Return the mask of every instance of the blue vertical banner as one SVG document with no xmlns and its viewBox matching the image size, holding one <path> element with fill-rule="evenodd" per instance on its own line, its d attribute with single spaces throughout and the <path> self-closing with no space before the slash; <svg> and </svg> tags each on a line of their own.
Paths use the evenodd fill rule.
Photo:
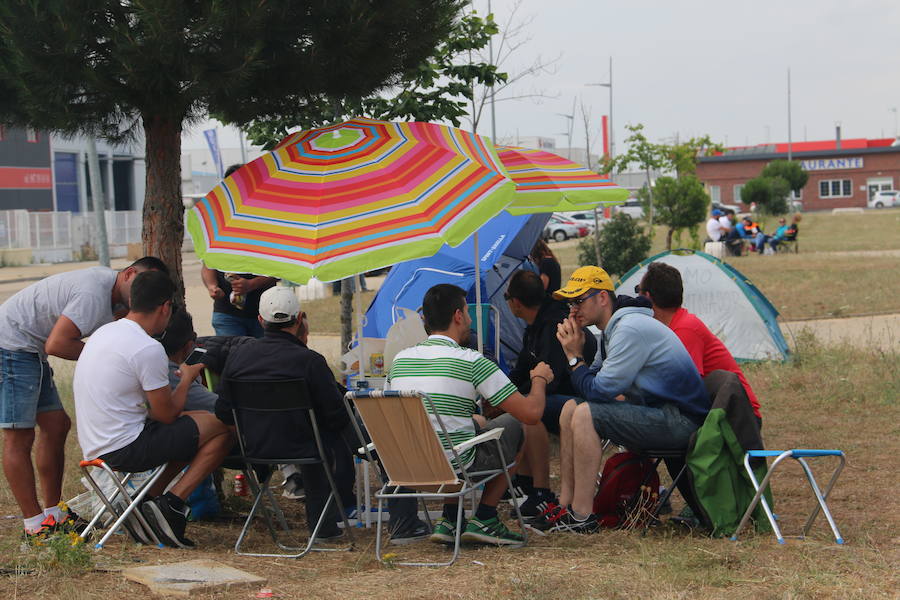
<svg viewBox="0 0 900 600">
<path fill-rule="evenodd" d="M 211 153 L 213 160 L 215 164 L 218 177 L 221 178 L 224 176 L 224 170 L 223 163 L 218 141 L 217 133 L 217 129 L 213 128 L 213 129 L 204 130 L 203 132 Z"/>
</svg>

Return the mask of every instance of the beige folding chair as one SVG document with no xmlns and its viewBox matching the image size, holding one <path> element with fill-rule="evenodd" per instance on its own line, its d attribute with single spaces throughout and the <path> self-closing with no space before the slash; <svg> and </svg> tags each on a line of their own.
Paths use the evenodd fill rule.
<svg viewBox="0 0 900 600">
<path fill-rule="evenodd" d="M 373 443 L 362 448 L 368 460 L 373 461 L 372 450 L 376 452 L 388 480 L 375 495 L 378 502 L 378 515 L 382 510 L 387 499 L 414 498 L 421 500 L 458 498 L 458 504 L 455 540 L 452 558 L 446 562 L 404 562 L 391 564 L 406 566 L 448 566 L 453 564 L 459 555 L 465 496 L 472 494 L 482 485 L 500 475 L 505 476 L 510 494 L 514 491 L 508 470 L 516 465 L 514 461 L 505 457 L 499 439 L 503 432 L 502 428 L 491 429 L 461 444 L 454 445 L 428 394 L 416 391 L 388 391 L 372 390 L 346 393 L 345 400 L 348 410 L 352 401 Z M 457 464 L 461 463 L 459 456 L 468 449 L 483 443 L 496 443 L 504 468 L 475 472 L 462 468 L 456 473 L 441 445 L 441 439 L 445 440 Z M 377 520 L 375 552 L 378 560 L 384 562 L 381 551 L 382 518 Z M 513 504 L 523 536 L 523 547 L 527 542 L 527 535 L 519 508 Z M 356 419 L 351 419 L 361 442 L 365 444 L 365 438 Z M 426 405 L 441 429 L 435 430 L 425 409 Z"/>
</svg>

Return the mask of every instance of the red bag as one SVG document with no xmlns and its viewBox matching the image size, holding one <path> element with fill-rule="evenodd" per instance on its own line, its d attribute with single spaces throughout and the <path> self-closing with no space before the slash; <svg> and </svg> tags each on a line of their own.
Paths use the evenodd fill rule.
<svg viewBox="0 0 900 600">
<path fill-rule="evenodd" d="M 593 511 L 598 517 L 600 527 L 629 529 L 642 525 L 651 514 L 658 500 L 659 478 L 652 460 L 640 456 L 632 452 L 622 452 L 612 456 L 606 461 L 598 483 L 598 490 L 594 498 Z"/>
</svg>

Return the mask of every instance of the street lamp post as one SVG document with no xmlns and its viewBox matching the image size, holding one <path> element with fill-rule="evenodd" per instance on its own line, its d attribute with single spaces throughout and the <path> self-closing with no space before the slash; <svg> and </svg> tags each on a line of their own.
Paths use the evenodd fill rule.
<svg viewBox="0 0 900 600">
<path fill-rule="evenodd" d="M 567 136 L 567 142 L 568 146 L 567 153 L 567 158 L 571 161 L 572 139 L 572 132 L 574 124 L 574 114 L 557 113 L 558 116 L 561 116 L 569 120 L 569 123 L 567 127 L 567 131 L 562 134 Z"/>
<path fill-rule="evenodd" d="M 612 58 L 610 55 L 609 62 L 609 82 L 591 83 L 585 85 L 594 86 L 605 87 L 609 89 L 609 157 L 611 160 L 614 156 L 613 113 L 613 97 Z"/>
<path fill-rule="evenodd" d="M 898 129 L 898 107 L 893 107 L 888 110 L 894 113 L 894 122 L 895 120 L 894 134 L 895 138 L 900 136 L 900 129 Z"/>
</svg>

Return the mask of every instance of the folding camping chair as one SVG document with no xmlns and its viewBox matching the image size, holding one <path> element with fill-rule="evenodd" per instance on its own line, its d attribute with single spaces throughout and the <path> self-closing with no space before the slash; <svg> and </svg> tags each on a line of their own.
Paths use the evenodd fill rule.
<svg viewBox="0 0 900 600">
<path fill-rule="evenodd" d="M 806 521 L 799 538 L 803 539 L 808 533 L 818 515 L 820 509 L 825 515 L 831 528 L 837 544 L 843 544 L 843 540 L 826 502 L 833 487 L 845 464 L 845 457 L 843 452 L 839 450 L 817 449 L 792 449 L 787 451 L 771 450 L 750 450 L 745 455 L 744 466 L 757 492 L 744 514 L 731 539 L 737 541 L 737 535 L 749 519 L 757 504 L 761 503 L 779 544 L 785 544 L 785 539 L 770 508 L 763 495 L 776 468 L 787 458 L 795 459 L 802 467 L 817 502 Z M 821 457 L 834 456 L 839 458 L 839 462 L 832 475 L 824 491 L 820 490 L 812 471 L 806 461 L 807 458 Z M 768 457 L 776 457 L 762 482 L 758 482 L 750 463 L 751 459 L 764 459 Z"/>
<path fill-rule="evenodd" d="M 120 527 L 124 526 L 133 539 L 139 543 L 151 543 L 160 548 L 164 547 L 144 517 L 139 507 L 148 491 L 159 478 L 168 465 L 164 464 L 152 470 L 151 475 L 137 487 L 133 496 L 129 492 L 127 486 L 134 475 L 133 473 L 120 473 L 114 470 L 100 458 L 80 461 L 79 465 L 83 472 L 88 483 L 104 506 L 96 513 L 80 535 L 83 540 L 87 539 L 90 533 L 107 513 L 115 520 L 94 547 L 101 550 L 108 540 Z M 110 497 L 105 494 L 101 486 L 92 475 L 92 469 L 98 469 L 105 473 L 116 486 Z M 132 514 L 137 522 L 128 522 Z M 125 507 L 117 506 L 117 502 L 123 502 Z"/>
<path fill-rule="evenodd" d="M 308 388 L 304 379 L 274 381 L 241 379 L 226 379 L 225 384 L 228 388 L 241 455 L 246 467 L 244 471 L 253 481 L 254 501 L 235 545 L 235 553 L 246 556 L 299 558 L 311 551 L 346 551 L 352 549 L 352 533 L 332 475 L 327 462 L 314 410 L 310 401 Z M 331 490 L 307 543 L 303 548 L 288 546 L 281 542 L 269 511 L 275 514 L 283 531 L 290 532 L 279 505 L 269 485 L 274 467 L 284 464 L 301 465 L 321 465 L 328 480 Z M 261 455 L 260 440 L 247 439 L 242 423 L 249 419 L 265 419 L 270 426 L 267 436 L 287 440 L 314 439 L 317 452 L 315 456 L 288 456 L 278 457 Z M 340 548 L 326 548 L 314 547 L 318 533 L 328 515 L 334 501 L 344 522 L 344 528 L 351 545 Z M 250 526 L 257 514 L 261 514 L 273 541 L 285 553 L 260 553 L 244 552 L 241 548 Z M 262 479 L 257 477 L 254 465 L 269 467 Z"/>
<path fill-rule="evenodd" d="M 453 555 L 448 562 L 408 562 L 392 563 L 404 566 L 448 566 L 453 564 L 459 555 L 464 499 L 468 495 L 473 495 L 480 486 L 501 475 L 505 476 L 510 494 L 514 492 L 509 470 L 516 462 L 505 457 L 499 439 L 503 432 L 502 428 L 491 429 L 461 444 L 454 445 L 428 394 L 416 391 L 371 391 L 347 392 L 344 402 L 353 402 L 373 443 L 365 446 L 365 439 L 356 419 L 352 420 L 367 459 L 373 461 L 372 450 L 376 452 L 389 479 L 375 495 L 380 513 L 386 500 L 399 498 L 436 499 L 459 498 Z M 505 468 L 476 472 L 469 471 L 464 467 L 455 472 L 441 445 L 441 440 L 445 441 L 456 462 L 460 463 L 459 454 L 480 444 L 494 441 Z M 377 521 L 375 553 L 379 561 L 384 562 L 381 551 L 382 537 L 382 519 Z M 527 544 L 527 535 L 519 508 L 513 504 L 523 536 L 523 545 Z M 439 431 L 435 430 L 425 409 L 426 405 L 438 424 Z"/>
</svg>

